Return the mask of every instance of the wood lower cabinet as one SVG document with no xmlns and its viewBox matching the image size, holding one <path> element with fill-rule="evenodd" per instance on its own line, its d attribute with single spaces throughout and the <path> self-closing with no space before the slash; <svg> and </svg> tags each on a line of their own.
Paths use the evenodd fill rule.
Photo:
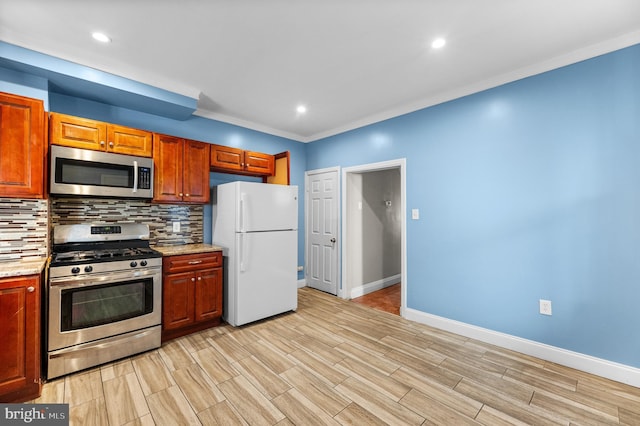
<svg viewBox="0 0 640 426">
<path fill-rule="evenodd" d="M 154 202 L 169 202 L 208 203 L 210 198 L 209 175 L 209 144 L 201 142 L 160 134 L 154 134 Z"/>
<path fill-rule="evenodd" d="M 59 145 L 85 149 L 148 157 L 152 157 L 152 133 L 147 131 L 89 119 L 56 113 L 50 113 L 50 143 Z"/>
<path fill-rule="evenodd" d="M 211 160 L 210 165 L 213 171 L 225 172 L 256 176 L 270 176 L 274 174 L 274 155 L 251 151 L 247 151 L 236 148 L 211 144 Z"/>
<path fill-rule="evenodd" d="M 46 140 L 46 118 L 43 101 L 5 93 L 0 93 L 0 197 L 25 198 L 44 198 L 45 177 L 47 149 Z"/>
<path fill-rule="evenodd" d="M 163 298 L 162 337 L 163 341 L 205 329 L 219 324 L 222 315 L 223 279 L 222 252 L 217 252 L 171 256 L 163 257 Z"/>
<path fill-rule="evenodd" d="M 40 294 L 41 279 L 40 275 L 6 278 L 0 279 L 0 341 L 2 345 L 0 352 L 0 403 L 15 402 L 22 402 L 39 397 L 41 390 L 40 367 Z"/>
</svg>

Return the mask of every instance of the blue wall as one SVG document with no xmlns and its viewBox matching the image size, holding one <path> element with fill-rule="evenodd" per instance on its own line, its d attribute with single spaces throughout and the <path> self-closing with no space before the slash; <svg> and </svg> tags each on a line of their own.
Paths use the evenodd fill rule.
<svg viewBox="0 0 640 426">
<path fill-rule="evenodd" d="M 309 144 L 307 151 L 308 170 L 340 165 L 347 166 L 407 157 L 407 211 L 419 207 L 422 216 L 417 222 L 407 217 L 407 306 L 414 309 L 640 368 L 640 151 L 640 44 L 629 48 Z M 553 301 L 553 317 L 538 314 L 539 298 Z"/>
</svg>

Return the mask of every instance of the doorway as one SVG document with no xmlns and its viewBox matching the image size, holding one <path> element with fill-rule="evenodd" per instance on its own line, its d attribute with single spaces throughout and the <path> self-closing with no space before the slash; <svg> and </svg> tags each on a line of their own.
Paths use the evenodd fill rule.
<svg viewBox="0 0 640 426">
<path fill-rule="evenodd" d="M 346 168 L 342 172 L 342 263 L 340 297 L 347 299 L 354 299 L 400 283 L 400 307 L 399 312 L 402 317 L 406 306 L 406 208 L 405 159 L 390 161 Z"/>
</svg>

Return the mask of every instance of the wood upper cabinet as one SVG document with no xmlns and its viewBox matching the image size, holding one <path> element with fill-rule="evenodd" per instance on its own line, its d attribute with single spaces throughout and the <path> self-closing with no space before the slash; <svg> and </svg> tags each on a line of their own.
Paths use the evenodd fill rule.
<svg viewBox="0 0 640 426">
<path fill-rule="evenodd" d="M 53 144 L 79 148 L 148 157 L 152 157 L 152 133 L 146 131 L 84 118 L 55 113 L 50 114 L 50 142 Z"/>
<path fill-rule="evenodd" d="M 234 173 L 257 176 L 270 176 L 274 174 L 274 155 L 251 151 L 247 151 L 237 148 L 218 145 L 211 145 L 211 168 L 216 171 Z"/>
<path fill-rule="evenodd" d="M 40 368 L 40 275 L 29 276 L 0 279 L 0 340 L 4 348 L 0 351 L 0 402 L 22 402 L 38 397 L 41 391 Z"/>
<path fill-rule="evenodd" d="M 0 93 L 0 197 L 27 198 L 44 198 L 47 143 L 46 142 L 46 118 L 43 101 L 5 93 Z"/>
<path fill-rule="evenodd" d="M 170 202 L 208 203 L 210 197 L 209 176 L 209 144 L 161 134 L 154 134 L 154 197 L 153 202 Z"/>
<path fill-rule="evenodd" d="M 212 252 L 196 254 L 169 256 L 163 258 L 163 298 L 162 341 L 166 340 L 210 327 L 219 324 L 222 315 L 223 279 L 222 252 Z"/>
<path fill-rule="evenodd" d="M 210 144 L 191 140 L 185 140 L 184 144 L 183 171 L 183 181 L 184 201 L 198 203 L 208 203 L 210 198 L 209 171 L 209 150 Z"/>
</svg>

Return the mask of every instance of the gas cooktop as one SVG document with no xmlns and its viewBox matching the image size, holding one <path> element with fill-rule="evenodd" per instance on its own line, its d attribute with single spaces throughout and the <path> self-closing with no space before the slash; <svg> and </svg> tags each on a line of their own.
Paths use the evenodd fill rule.
<svg viewBox="0 0 640 426">
<path fill-rule="evenodd" d="M 51 262 L 52 266 L 62 266 L 78 264 L 105 262 L 119 260 L 132 260 L 146 258 L 155 258 L 162 257 L 162 253 L 150 248 L 121 248 L 119 249 L 105 249 L 83 250 L 55 253 L 53 254 Z"/>
</svg>

